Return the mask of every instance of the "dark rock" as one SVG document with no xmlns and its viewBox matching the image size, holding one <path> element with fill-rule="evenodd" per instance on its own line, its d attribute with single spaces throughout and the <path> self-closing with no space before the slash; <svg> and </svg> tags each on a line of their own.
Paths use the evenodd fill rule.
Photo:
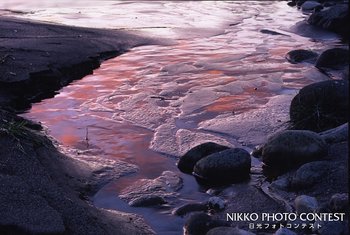
<svg viewBox="0 0 350 235">
<path fill-rule="evenodd" d="M 162 175 L 157 178 L 153 179 L 141 179 L 137 181 L 132 185 L 122 190 L 121 194 L 118 196 L 122 199 L 126 200 L 130 206 L 138 206 L 136 207 L 147 206 L 160 205 L 166 203 L 166 199 L 176 197 L 176 193 L 182 186 L 182 179 L 178 175 L 173 172 L 169 171 L 164 171 Z"/>
<path fill-rule="evenodd" d="M 328 143 L 332 144 L 333 143 L 337 143 L 345 141 L 349 140 L 348 139 L 349 134 L 348 123 L 346 123 L 342 125 L 332 129 L 319 133 L 322 138 Z"/>
<path fill-rule="evenodd" d="M 319 224 L 320 228 L 314 230 L 317 231 L 317 234 L 322 235 L 340 235 L 349 234 L 347 233 L 346 232 L 346 228 L 345 224 L 339 221 L 323 221 L 319 222 L 315 222 L 315 226 L 313 227 L 317 228 L 318 227 L 317 224 Z"/>
<path fill-rule="evenodd" d="M 296 211 L 298 214 L 303 213 L 315 213 L 318 207 L 318 203 L 316 198 L 305 195 L 301 195 L 297 197 L 296 197 L 294 201 L 294 203 Z"/>
<path fill-rule="evenodd" d="M 263 146 L 262 159 L 263 163 L 269 167 L 273 168 L 277 168 L 282 171 L 290 169 L 307 162 L 318 160 L 324 158 L 327 154 L 327 146 L 325 142 L 317 133 L 309 131 L 295 130 L 288 130 L 277 134 L 269 139 L 267 143 Z"/>
<path fill-rule="evenodd" d="M 307 163 L 301 166 L 295 173 L 291 180 L 291 184 L 292 188 L 297 189 L 310 187 L 318 183 L 319 182 L 321 182 L 324 177 L 328 173 L 330 166 L 329 162 L 323 161 L 315 161 L 317 162 L 313 162 Z"/>
<path fill-rule="evenodd" d="M 293 231 L 286 228 L 280 228 L 273 234 L 276 235 L 297 235 L 297 233 L 293 232 Z"/>
<path fill-rule="evenodd" d="M 253 235 L 255 234 L 248 231 L 240 229 L 236 227 L 217 227 L 210 230 L 205 234 L 208 235 Z"/>
<path fill-rule="evenodd" d="M 345 67 L 341 75 L 341 79 L 345 80 L 349 80 L 349 65 L 345 66 Z"/>
<path fill-rule="evenodd" d="M 319 26 L 328 30 L 333 31 L 343 36 L 348 38 L 349 36 L 349 29 L 348 24 L 349 20 L 348 5 L 346 4 L 337 4 L 335 5 L 320 11 L 316 12 L 315 12 L 309 17 L 307 21 L 312 25 Z"/>
<path fill-rule="evenodd" d="M 292 1 L 290 2 L 288 2 L 287 5 L 292 7 L 296 6 L 296 2 Z"/>
<path fill-rule="evenodd" d="M 261 33 L 273 35 L 278 35 L 289 36 L 285 34 L 284 34 L 271 30 L 265 29 L 260 30 Z"/>
<path fill-rule="evenodd" d="M 149 195 L 141 196 L 129 202 L 129 206 L 138 207 L 146 207 L 150 206 L 161 205 L 166 203 L 165 199 L 163 197 L 156 195 L 151 195 L 153 194 Z"/>
<path fill-rule="evenodd" d="M 200 183 L 217 185 L 230 183 L 235 182 L 242 181 L 248 178 L 249 176 L 251 164 L 251 159 L 249 154 L 246 150 L 237 148 L 225 150 L 217 153 L 214 153 L 202 159 L 196 163 L 193 173 L 200 182 Z"/>
<path fill-rule="evenodd" d="M 187 220 L 185 223 L 184 228 L 184 235 L 202 235 L 207 233 L 210 229 L 221 226 L 228 226 L 230 225 L 226 222 L 212 219 L 209 215 L 199 212 L 198 212 L 191 214 L 191 215 Z"/>
<path fill-rule="evenodd" d="M 322 53 L 317 60 L 315 66 L 320 69 L 341 69 L 345 66 L 349 64 L 349 52 L 347 49 L 339 48 L 334 48 L 327 50 Z"/>
<path fill-rule="evenodd" d="M 225 209 L 226 204 L 224 200 L 219 197 L 213 196 L 215 197 L 210 197 L 208 200 L 207 205 L 208 203 L 208 208 L 211 209 L 216 210 L 214 211 L 219 211 Z"/>
<path fill-rule="evenodd" d="M 349 211 L 349 195 L 346 193 L 337 193 L 339 194 L 334 194 L 331 198 L 329 202 L 329 206 L 332 212 L 342 212 L 344 213 Z"/>
<path fill-rule="evenodd" d="M 181 157 L 177 164 L 177 165 L 180 170 L 181 171 L 185 173 L 191 174 L 196 163 L 201 159 L 213 153 L 219 152 L 224 150 L 229 149 L 229 147 L 221 145 L 212 142 L 208 142 L 199 145 L 195 147 L 188 151 L 185 155 Z"/>
<path fill-rule="evenodd" d="M 311 84 L 302 88 L 296 96 L 292 100 L 290 108 L 290 117 L 293 130 L 294 129 L 303 129 L 312 130 L 318 132 L 333 128 L 334 128 L 349 121 L 348 111 L 349 113 L 349 83 L 345 80 L 329 80 Z"/>
<path fill-rule="evenodd" d="M 305 0 L 297 0 L 296 3 L 297 6 L 300 7 L 307 1 Z"/>
<path fill-rule="evenodd" d="M 301 9 L 304 11 L 311 11 L 315 9 L 316 8 L 322 7 L 322 6 L 319 2 L 315 1 L 308 1 L 304 2 L 301 6 Z"/>
<path fill-rule="evenodd" d="M 297 50 L 293 50 L 287 53 L 286 58 L 290 63 L 298 63 L 305 62 L 314 63 L 316 60 L 318 56 L 319 55 L 315 52 L 308 50 L 299 49 Z"/>
<path fill-rule="evenodd" d="M 283 190 L 285 191 L 289 189 L 290 185 L 290 181 L 289 177 L 287 177 L 283 175 L 281 176 L 280 176 L 275 180 L 271 183 L 271 187 L 275 188 L 279 190 Z"/>
<path fill-rule="evenodd" d="M 208 209 L 207 204 L 201 203 L 189 203 L 174 209 L 172 212 L 172 214 L 179 216 L 183 216 L 189 213 L 197 211 L 206 211 Z"/>
</svg>

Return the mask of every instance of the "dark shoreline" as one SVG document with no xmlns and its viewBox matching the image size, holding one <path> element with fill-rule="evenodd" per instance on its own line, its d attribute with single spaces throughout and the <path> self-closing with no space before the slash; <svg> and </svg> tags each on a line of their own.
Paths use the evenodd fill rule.
<svg viewBox="0 0 350 235">
<path fill-rule="evenodd" d="M 124 172 L 117 169 L 119 163 L 115 163 L 115 169 L 107 173 L 107 178 L 95 172 L 106 173 L 103 164 L 90 165 L 86 162 L 74 159 L 59 152 L 51 139 L 44 134 L 40 125 L 15 115 L 31 107 L 31 103 L 53 96 L 59 89 L 73 81 L 92 73 L 105 60 L 117 56 L 136 46 L 157 43 L 153 40 L 118 31 L 65 26 L 18 19 L 10 17 L 0 17 L 0 39 L 2 43 L 0 50 L 0 190 L 0 234 L 154 234 L 140 216 L 95 208 L 86 198 L 95 191 L 99 186 L 114 177 L 120 177 Z M 131 166 L 126 165 L 131 171 L 136 170 Z"/>
<path fill-rule="evenodd" d="M 0 107 L 21 110 L 29 108 L 31 103 L 53 96 L 55 92 L 72 81 L 83 77 L 93 72 L 93 70 L 99 67 L 102 61 L 118 56 L 126 52 L 132 47 L 157 43 L 155 40 L 144 38 L 124 32 L 115 30 L 93 29 L 58 25 L 19 19 L 10 17 L 1 17 L 1 28 L 0 37 L 2 44 L 0 51 Z"/>
</svg>

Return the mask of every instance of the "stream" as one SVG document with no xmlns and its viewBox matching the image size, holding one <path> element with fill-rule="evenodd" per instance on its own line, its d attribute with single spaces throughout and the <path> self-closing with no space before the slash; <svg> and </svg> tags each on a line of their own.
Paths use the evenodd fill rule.
<svg viewBox="0 0 350 235">
<path fill-rule="evenodd" d="M 319 30 L 314 32 L 311 38 L 298 35 L 295 24 L 307 17 L 295 8 L 288 7 L 285 1 L 123 1 L 99 1 L 98 7 L 93 1 L 29 1 L 13 0 L 2 2 L 0 11 L 4 14 L 70 25 L 124 30 L 163 41 L 162 45 L 149 45 L 137 47 L 122 55 L 104 62 L 94 73 L 61 89 L 55 97 L 36 104 L 22 116 L 42 123 L 63 148 L 108 159 L 118 159 L 138 166 L 138 171 L 111 182 L 101 188 L 91 199 L 95 206 L 140 214 L 158 234 L 181 234 L 184 219 L 171 214 L 172 209 L 187 202 L 205 201 L 209 196 L 204 188 L 197 183 L 192 176 L 181 173 L 176 166 L 177 159 L 191 148 L 201 143 L 211 141 L 225 145 L 245 148 L 249 152 L 258 144 L 262 144 L 270 134 L 288 121 L 289 102 L 299 89 L 308 84 L 328 78 L 310 64 L 291 64 L 284 58 L 288 52 L 295 49 L 311 49 L 319 53 L 331 46 L 342 44 L 336 35 Z M 161 175 L 163 171 L 174 171 L 184 180 L 176 201 L 167 206 L 145 208 L 131 207 L 117 196 L 123 189 L 140 179 L 152 179 Z M 253 166 L 258 167 L 260 162 L 253 158 Z M 254 176 L 250 183 L 254 185 Z"/>
</svg>

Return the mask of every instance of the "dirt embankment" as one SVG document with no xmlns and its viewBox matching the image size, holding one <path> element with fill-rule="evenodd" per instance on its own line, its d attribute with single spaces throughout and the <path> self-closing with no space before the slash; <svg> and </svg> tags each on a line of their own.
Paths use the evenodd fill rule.
<svg viewBox="0 0 350 235">
<path fill-rule="evenodd" d="M 73 159 L 59 152 L 48 137 L 42 134 L 40 125 L 19 117 L 14 114 L 30 107 L 31 103 L 53 95 L 58 89 L 72 81 L 91 73 L 104 60 L 121 54 L 135 46 L 156 43 L 152 40 L 118 31 L 81 28 L 48 24 L 5 17 L 0 17 L 0 24 L 0 188 L 0 234 L 152 234 L 153 232 L 139 216 L 98 209 L 89 203 L 86 196 L 102 182 L 106 182 L 106 178 L 100 176 L 107 167 L 102 164 L 91 164 Z M 124 165 L 119 170 L 117 162 L 111 174 L 117 177 L 121 176 L 127 170 L 135 170 L 133 165 Z"/>
</svg>

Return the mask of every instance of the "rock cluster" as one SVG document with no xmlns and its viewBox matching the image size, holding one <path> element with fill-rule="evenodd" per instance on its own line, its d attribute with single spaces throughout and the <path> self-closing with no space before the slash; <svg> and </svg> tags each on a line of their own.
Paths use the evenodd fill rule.
<svg viewBox="0 0 350 235">
<path fill-rule="evenodd" d="M 251 163 L 250 155 L 246 150 L 239 148 L 231 148 L 213 143 L 209 142 L 197 146 L 188 151 L 185 155 L 181 157 L 178 163 L 178 168 L 185 173 L 192 173 L 201 184 L 214 185 L 221 185 L 244 181 L 245 179 L 249 178 Z"/>
</svg>

